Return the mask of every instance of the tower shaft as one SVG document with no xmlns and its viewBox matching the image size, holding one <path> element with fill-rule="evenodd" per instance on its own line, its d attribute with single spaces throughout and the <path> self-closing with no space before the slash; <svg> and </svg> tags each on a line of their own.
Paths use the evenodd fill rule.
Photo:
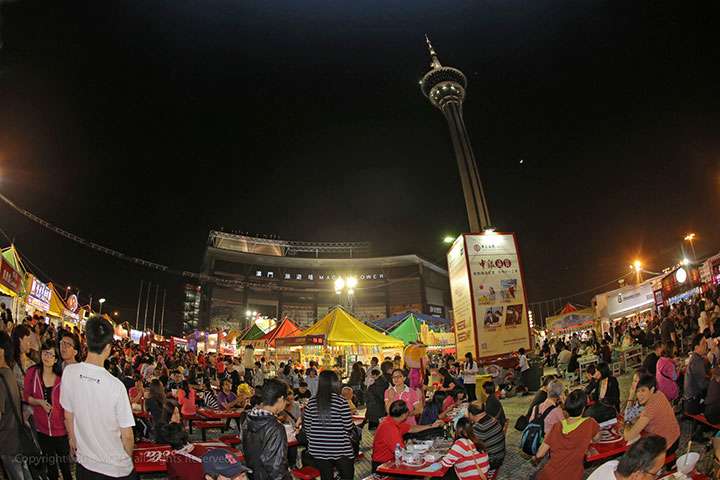
<svg viewBox="0 0 720 480">
<path fill-rule="evenodd" d="M 471 232 L 480 232 L 491 226 L 489 213 L 475 158 L 463 117 L 462 103 L 450 101 L 444 104 L 441 109 L 448 123 L 451 139 L 457 162 L 466 206 L 469 226 Z"/>
<path fill-rule="evenodd" d="M 466 94 L 467 80 L 464 74 L 458 69 L 442 65 L 426 34 L 426 39 L 431 59 L 431 69 L 420 82 L 420 86 L 423 93 L 430 101 L 432 105 L 442 111 L 447 121 L 459 171 L 466 207 L 469 225 L 471 232 L 480 232 L 491 227 L 489 212 L 475 158 L 467 130 L 464 122 L 462 105 Z"/>
</svg>

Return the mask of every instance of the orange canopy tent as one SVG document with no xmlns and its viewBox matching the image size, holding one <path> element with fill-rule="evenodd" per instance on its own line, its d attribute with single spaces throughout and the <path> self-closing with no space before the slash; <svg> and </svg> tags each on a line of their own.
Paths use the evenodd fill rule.
<svg viewBox="0 0 720 480">
<path fill-rule="evenodd" d="M 274 329 L 264 335 L 261 339 L 266 341 L 266 343 L 271 347 L 275 347 L 275 338 L 281 338 L 295 336 L 299 335 L 302 330 L 287 317 L 284 317 L 280 324 Z"/>
</svg>

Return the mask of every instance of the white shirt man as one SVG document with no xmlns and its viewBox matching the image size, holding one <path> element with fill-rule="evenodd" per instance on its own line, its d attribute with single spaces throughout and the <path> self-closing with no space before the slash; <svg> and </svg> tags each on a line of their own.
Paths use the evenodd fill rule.
<svg viewBox="0 0 720 480">
<path fill-rule="evenodd" d="M 65 421 L 68 431 L 71 450 L 75 449 L 78 465 L 78 480 L 101 478 L 100 475 L 118 478 L 135 478 L 131 455 L 133 448 L 132 428 L 135 424 L 127 392 L 121 381 L 112 375 L 102 366 L 110 351 L 110 343 L 105 344 L 100 353 L 93 353 L 91 335 L 107 340 L 112 341 L 112 326 L 105 320 L 95 316 L 89 320 L 86 326 L 89 348 L 88 358 L 86 362 L 69 365 L 64 369 L 60 400 L 65 412 Z"/>
</svg>

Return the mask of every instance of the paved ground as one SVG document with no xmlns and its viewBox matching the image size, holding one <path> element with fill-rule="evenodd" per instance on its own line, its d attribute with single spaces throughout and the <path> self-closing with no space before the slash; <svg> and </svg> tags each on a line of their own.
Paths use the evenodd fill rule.
<svg viewBox="0 0 720 480">
<path fill-rule="evenodd" d="M 536 470 L 528 458 L 518 447 L 521 435 L 513 427 L 517 418 L 526 412 L 532 396 L 526 397 L 517 397 L 501 400 L 510 425 L 506 439 L 507 452 L 504 463 L 498 475 L 498 480 L 529 479 Z M 363 479 L 370 474 L 370 460 L 372 449 L 372 434 L 365 429 L 361 446 L 366 459 L 356 464 L 355 479 Z M 679 449 L 684 450 L 687 446 L 692 429 L 692 423 L 680 418 L 682 434 Z M 631 380 L 631 375 L 627 374 L 619 377 L 620 389 L 623 394 L 621 399 L 624 404 Z M 693 443 L 692 450 L 701 452 L 705 449 L 705 444 L 697 444 Z M 598 466 L 594 465 L 586 470 L 586 477 Z M 549 369 L 546 373 L 553 373 Z"/>
<path fill-rule="evenodd" d="M 504 464 L 500 470 L 498 480 L 523 479 L 529 479 L 536 469 L 518 448 L 520 433 L 512 428 L 517 418 L 526 411 L 532 396 L 518 397 L 502 400 L 506 415 L 510 422 L 507 437 L 507 453 Z M 363 460 L 356 463 L 355 476 L 357 480 L 363 479 L 370 475 L 370 460 L 372 453 L 372 433 L 365 428 L 361 445 L 362 450 L 365 456 Z M 682 434 L 680 450 L 684 450 L 687 446 L 693 424 L 687 421 L 681 421 Z M 631 375 L 624 375 L 619 378 L 621 392 L 628 392 Z M 693 443 L 692 450 L 702 452 L 706 445 L 699 443 Z M 160 475 L 146 475 L 142 477 L 159 479 L 164 477 Z M 587 477 L 597 465 L 586 470 Z M 196 432 L 191 440 L 199 440 L 199 436 Z"/>
</svg>

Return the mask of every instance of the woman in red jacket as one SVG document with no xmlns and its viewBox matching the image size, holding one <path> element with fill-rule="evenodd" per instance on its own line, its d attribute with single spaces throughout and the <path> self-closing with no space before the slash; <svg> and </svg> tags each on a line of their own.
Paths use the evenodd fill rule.
<svg viewBox="0 0 720 480">
<path fill-rule="evenodd" d="M 69 446 L 67 433 L 64 422 L 64 411 L 60 403 L 61 367 L 57 360 L 56 345 L 55 341 L 47 340 L 41 347 L 41 363 L 28 369 L 24 378 L 24 400 L 33 408 L 33 423 L 43 454 L 43 459 L 46 463 L 50 480 L 58 480 L 58 465 L 62 474 L 63 480 L 72 480 L 69 463 Z"/>
</svg>

